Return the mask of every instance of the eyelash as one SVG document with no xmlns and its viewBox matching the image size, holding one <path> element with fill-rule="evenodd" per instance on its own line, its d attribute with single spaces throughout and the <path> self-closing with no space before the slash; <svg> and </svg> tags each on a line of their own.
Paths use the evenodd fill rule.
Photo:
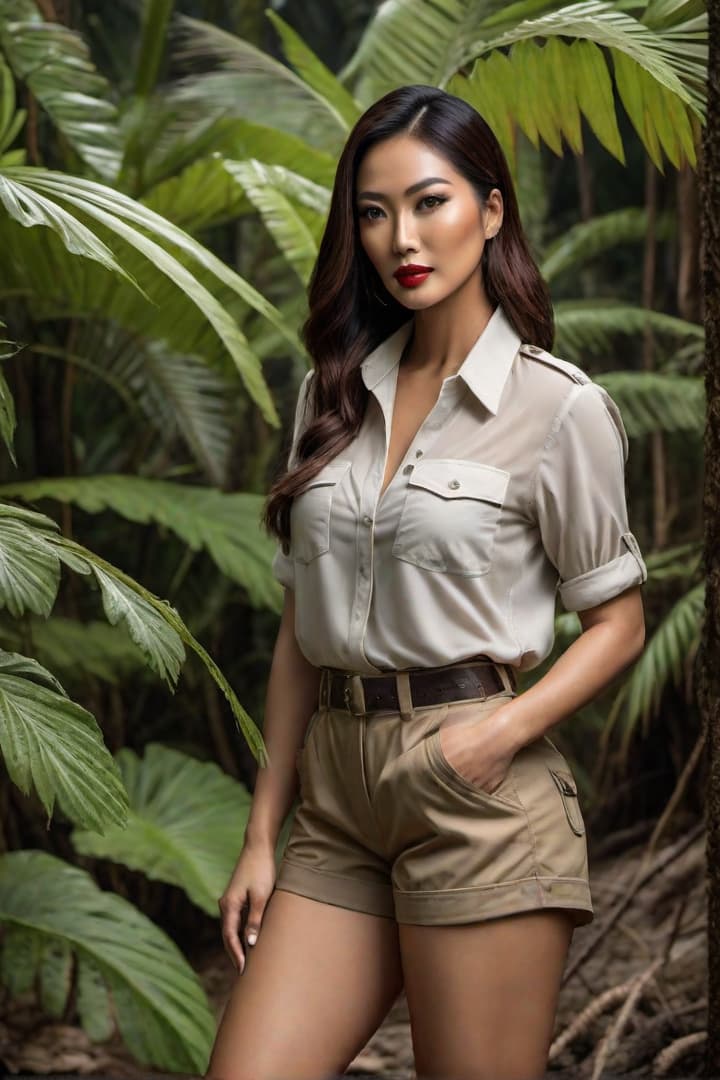
<svg viewBox="0 0 720 1080">
<path fill-rule="evenodd" d="M 446 197 L 434 195 L 428 195 L 419 201 L 418 206 L 420 206 L 429 199 L 435 200 L 436 205 L 428 208 L 428 209 L 433 210 L 447 201 Z M 374 210 L 380 210 L 381 208 L 374 206 L 369 206 L 359 211 L 359 217 L 364 218 L 370 221 L 380 220 L 375 217 L 369 217 L 369 211 Z"/>
</svg>

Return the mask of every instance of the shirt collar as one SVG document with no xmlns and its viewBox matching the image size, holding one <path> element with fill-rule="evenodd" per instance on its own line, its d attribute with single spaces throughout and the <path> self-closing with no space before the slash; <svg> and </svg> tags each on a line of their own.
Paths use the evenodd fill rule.
<svg viewBox="0 0 720 1080">
<path fill-rule="evenodd" d="M 515 357 L 521 343 L 521 339 L 509 322 L 499 303 L 493 314 L 456 373 L 489 411 L 496 415 L 502 393 Z M 375 348 L 361 363 L 362 378 L 368 389 L 372 390 L 399 362 L 403 348 L 410 336 L 413 322 L 411 318 Z"/>
</svg>

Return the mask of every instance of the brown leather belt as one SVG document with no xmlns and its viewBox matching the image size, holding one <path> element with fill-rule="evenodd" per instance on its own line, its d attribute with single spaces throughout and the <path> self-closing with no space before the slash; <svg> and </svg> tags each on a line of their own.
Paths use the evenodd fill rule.
<svg viewBox="0 0 720 1080">
<path fill-rule="evenodd" d="M 504 667 L 511 689 L 516 689 L 515 673 L 511 667 L 484 660 L 438 668 L 414 669 L 402 672 L 368 676 L 324 667 L 324 682 L 321 686 L 320 705 L 327 703 L 331 707 L 361 714 L 382 709 L 400 711 L 401 706 L 397 690 L 397 674 L 407 674 L 412 706 L 417 707 L 470 699 L 483 699 L 508 689 L 498 669 Z"/>
</svg>

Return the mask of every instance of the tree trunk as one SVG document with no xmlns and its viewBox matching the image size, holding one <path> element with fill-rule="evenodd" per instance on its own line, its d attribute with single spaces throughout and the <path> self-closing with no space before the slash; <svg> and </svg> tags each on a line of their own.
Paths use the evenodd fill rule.
<svg viewBox="0 0 720 1080">
<path fill-rule="evenodd" d="M 703 283 L 706 337 L 705 380 L 707 403 L 705 442 L 704 521 L 704 554 L 707 590 L 699 675 L 699 699 L 702 718 L 707 734 L 708 761 L 707 816 L 708 955 L 708 1034 L 705 1067 L 707 1076 L 718 1076 L 720 1072 L 720 979 L 720 1 L 708 4 L 710 39 L 708 82 L 707 122 L 703 137 L 702 198 L 703 248 Z"/>
</svg>

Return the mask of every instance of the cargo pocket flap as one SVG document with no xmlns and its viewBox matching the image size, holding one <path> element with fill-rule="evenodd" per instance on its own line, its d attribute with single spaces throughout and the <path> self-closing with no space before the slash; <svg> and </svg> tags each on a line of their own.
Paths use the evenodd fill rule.
<svg viewBox="0 0 720 1080">
<path fill-rule="evenodd" d="M 560 793 L 568 822 L 572 830 L 576 835 L 581 836 L 586 832 L 578 800 L 577 785 L 571 773 L 548 768 L 550 773 Z"/>
</svg>

